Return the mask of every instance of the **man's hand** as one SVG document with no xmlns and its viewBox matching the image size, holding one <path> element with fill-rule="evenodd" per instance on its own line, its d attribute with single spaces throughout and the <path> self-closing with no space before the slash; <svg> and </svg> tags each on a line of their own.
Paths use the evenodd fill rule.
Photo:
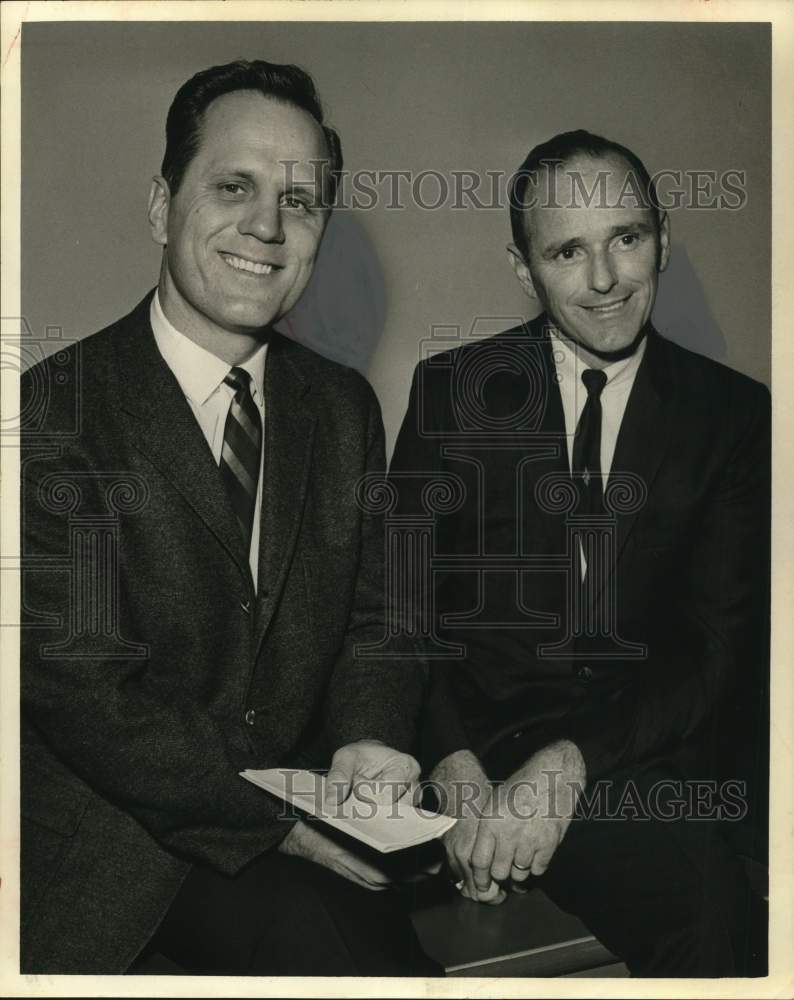
<svg viewBox="0 0 794 1000">
<path fill-rule="evenodd" d="M 345 801 L 355 791 L 357 784 L 366 784 L 367 799 L 388 802 L 396 801 L 406 794 L 414 794 L 421 767 L 412 756 L 395 750 L 377 741 L 362 740 L 342 746 L 334 755 L 326 779 L 325 805 L 334 805 Z"/>
<path fill-rule="evenodd" d="M 449 867 L 456 879 L 463 883 L 461 890 L 464 896 L 473 900 L 497 905 L 505 899 L 505 893 L 497 883 L 491 883 L 482 891 L 477 889 L 471 864 L 471 856 L 477 836 L 481 817 L 487 813 L 491 799 L 492 789 L 487 777 L 475 755 L 466 750 L 453 753 L 440 762 L 431 774 L 431 780 L 438 788 L 441 810 L 447 815 L 457 817 L 457 823 L 442 837 Z"/>
<path fill-rule="evenodd" d="M 278 849 L 281 853 L 302 858 L 321 865 L 366 889 L 373 891 L 381 891 L 389 887 L 392 880 L 386 872 L 343 847 L 330 837 L 319 830 L 313 825 L 298 821 L 279 845 Z"/>
<path fill-rule="evenodd" d="M 492 881 L 503 882 L 510 878 L 517 883 L 524 882 L 532 874 L 538 876 L 546 871 L 557 848 L 564 837 L 574 813 L 579 792 L 585 788 L 586 770 L 580 750 L 570 741 L 558 741 L 537 752 L 501 786 L 495 794 L 490 815 L 481 820 L 472 854 L 472 864 L 475 886 L 479 892 L 488 891 Z"/>
</svg>

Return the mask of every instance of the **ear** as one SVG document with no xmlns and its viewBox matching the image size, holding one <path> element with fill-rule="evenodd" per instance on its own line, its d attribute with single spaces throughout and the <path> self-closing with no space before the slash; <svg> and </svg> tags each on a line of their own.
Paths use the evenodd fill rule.
<svg viewBox="0 0 794 1000">
<path fill-rule="evenodd" d="M 524 290 L 528 296 L 534 299 L 538 298 L 529 268 L 521 252 L 516 245 L 511 243 L 506 247 L 511 265 L 518 280 Z"/>
<path fill-rule="evenodd" d="M 157 175 L 152 180 L 149 196 L 148 207 L 148 216 L 152 238 L 154 242 L 162 246 L 167 246 L 168 215 L 170 202 L 170 193 L 167 181 L 161 176 Z"/>
<path fill-rule="evenodd" d="M 661 272 L 665 270 L 669 261 L 671 252 L 670 233 L 670 223 L 669 216 L 665 211 L 660 221 L 659 243 L 660 245 L 658 270 Z"/>
</svg>

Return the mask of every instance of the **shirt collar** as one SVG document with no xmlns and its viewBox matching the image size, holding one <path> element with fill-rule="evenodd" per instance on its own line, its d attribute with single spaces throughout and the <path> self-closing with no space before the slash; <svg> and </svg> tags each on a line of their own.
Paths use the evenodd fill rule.
<svg viewBox="0 0 794 1000">
<path fill-rule="evenodd" d="M 579 356 L 571 344 L 552 330 L 550 334 L 553 358 L 561 384 L 567 383 L 579 386 L 582 372 L 589 367 Z M 644 355 L 647 343 L 647 336 L 644 336 L 636 351 L 628 357 L 612 363 L 603 369 L 607 379 L 605 390 L 609 388 L 614 389 L 632 380 L 635 376 Z"/>
<path fill-rule="evenodd" d="M 198 406 L 204 405 L 222 383 L 230 371 L 232 366 L 200 346 L 176 329 L 165 316 L 159 298 L 159 291 L 155 291 L 150 308 L 150 320 L 158 349 L 179 383 L 184 395 Z M 252 378 L 253 395 L 263 395 L 267 343 L 260 346 L 252 356 L 238 366 L 248 372 Z"/>
</svg>

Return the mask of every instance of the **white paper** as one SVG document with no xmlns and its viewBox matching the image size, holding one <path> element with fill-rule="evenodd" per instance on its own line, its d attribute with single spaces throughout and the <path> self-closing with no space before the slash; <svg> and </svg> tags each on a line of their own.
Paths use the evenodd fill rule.
<svg viewBox="0 0 794 1000">
<path fill-rule="evenodd" d="M 407 795 L 395 803 L 377 801 L 377 789 L 366 784 L 359 791 L 359 797 L 352 795 L 341 805 L 324 806 L 325 780 L 322 775 L 303 770 L 278 768 L 263 770 L 245 770 L 240 773 L 241 777 L 381 852 L 386 853 L 418 845 L 441 836 L 457 821 L 453 818 L 415 808 Z"/>
</svg>

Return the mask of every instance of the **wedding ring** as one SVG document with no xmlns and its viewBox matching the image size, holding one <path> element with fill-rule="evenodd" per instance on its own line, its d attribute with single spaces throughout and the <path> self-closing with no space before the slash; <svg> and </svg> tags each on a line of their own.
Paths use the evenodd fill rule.
<svg viewBox="0 0 794 1000">
<path fill-rule="evenodd" d="M 520 871 L 529 871 L 532 865 L 523 866 L 515 862 L 514 861 L 512 866 Z"/>
</svg>

